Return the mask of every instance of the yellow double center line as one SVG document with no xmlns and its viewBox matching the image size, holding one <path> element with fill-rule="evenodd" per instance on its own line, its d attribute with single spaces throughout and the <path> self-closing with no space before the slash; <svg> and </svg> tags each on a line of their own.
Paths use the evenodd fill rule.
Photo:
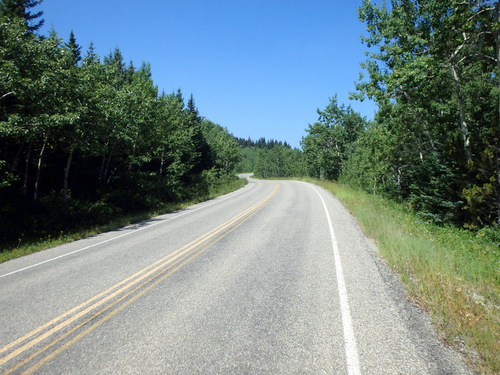
<svg viewBox="0 0 500 375">
<path fill-rule="evenodd" d="M 279 190 L 279 184 L 275 185 L 273 192 L 261 201 L 248 209 L 202 236 L 122 281 L 46 323 L 0 349 L 0 367 L 46 340 L 47 343 L 17 363 L 3 374 L 9 374 L 21 368 L 46 351 L 46 355 L 22 373 L 31 373 L 71 345 L 96 328 L 174 273 L 245 222 L 272 200 Z M 68 339 L 64 343 L 58 344 L 65 339 Z"/>
</svg>

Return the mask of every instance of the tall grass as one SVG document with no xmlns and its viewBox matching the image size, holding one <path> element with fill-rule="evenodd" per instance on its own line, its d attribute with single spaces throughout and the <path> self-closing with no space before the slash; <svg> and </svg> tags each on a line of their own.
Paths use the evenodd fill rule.
<svg viewBox="0 0 500 375">
<path fill-rule="evenodd" d="M 385 259 L 401 276 L 406 288 L 409 299 L 427 311 L 431 316 L 442 339 L 449 344 L 463 353 L 471 366 L 478 372 L 489 374 L 500 374 L 500 236 L 498 230 L 492 229 L 474 232 L 453 227 L 438 226 L 424 220 L 401 204 L 361 192 L 342 185 L 319 181 L 311 181 L 329 190 L 344 203 L 357 219 L 366 234 L 376 240 L 380 253 Z"/>
</svg>

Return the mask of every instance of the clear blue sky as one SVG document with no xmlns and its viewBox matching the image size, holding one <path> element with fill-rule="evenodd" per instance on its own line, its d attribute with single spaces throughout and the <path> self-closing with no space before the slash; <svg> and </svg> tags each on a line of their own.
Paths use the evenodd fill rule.
<svg viewBox="0 0 500 375">
<path fill-rule="evenodd" d="M 298 147 L 308 125 L 317 121 L 316 108 L 324 109 L 333 95 L 337 94 L 340 103 L 350 104 L 354 110 L 371 119 L 376 107 L 370 102 L 349 102 L 348 97 L 361 70 L 359 63 L 366 59 L 364 52 L 368 48 L 359 41 L 365 26 L 357 20 L 357 10 L 362 0 L 144 0 L 140 2 L 136 0 L 45 0 L 34 10 L 44 10 L 45 25 L 41 32 L 46 35 L 52 27 L 66 42 L 72 29 L 84 55 L 91 41 L 101 57 L 110 53 L 118 46 L 127 62 L 132 61 L 137 68 L 144 61 L 151 63 L 154 82 L 167 93 L 181 89 L 186 100 L 192 92 L 201 115 L 225 127 L 236 136 L 255 139 L 262 138 L 286 141 L 294 147 Z"/>
</svg>

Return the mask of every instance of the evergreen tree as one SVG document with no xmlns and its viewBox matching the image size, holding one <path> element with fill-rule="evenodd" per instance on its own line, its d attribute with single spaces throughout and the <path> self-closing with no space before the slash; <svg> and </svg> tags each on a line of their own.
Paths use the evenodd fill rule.
<svg viewBox="0 0 500 375">
<path fill-rule="evenodd" d="M 210 152 L 210 148 L 201 129 L 202 119 L 195 104 L 194 96 L 191 94 L 185 110 L 186 113 L 187 125 L 190 130 L 193 144 L 196 151 L 196 157 L 192 158 L 194 162 L 193 171 L 195 174 L 199 173 L 203 170 L 207 170 L 212 168 L 214 161 Z"/>
<path fill-rule="evenodd" d="M 92 41 L 89 46 L 86 54 L 83 59 L 83 62 L 88 65 L 94 63 L 99 63 L 99 57 L 95 52 L 95 47 Z"/>
<path fill-rule="evenodd" d="M 200 119 L 198 110 L 195 104 L 194 98 L 193 94 L 191 94 L 187 104 L 187 109 L 192 116 L 194 122 L 201 122 L 201 119 Z"/>
<path fill-rule="evenodd" d="M 40 29 L 44 23 L 44 19 L 38 19 L 43 15 L 43 11 L 33 13 L 29 10 L 33 8 L 42 3 L 43 0 L 0 0 L 0 19 L 11 19 L 15 17 L 22 18 L 25 22 L 26 27 L 29 32 L 34 32 Z"/>
<path fill-rule="evenodd" d="M 78 65 L 78 63 L 82 60 L 81 55 L 81 48 L 77 43 L 73 31 L 70 32 L 69 40 L 66 46 L 70 51 L 72 55 L 74 63 L 74 65 Z"/>
<path fill-rule="evenodd" d="M 132 83 L 134 75 L 136 71 L 136 69 L 133 63 L 133 61 L 130 61 L 128 66 L 125 71 L 125 81 L 128 83 Z M 150 66 L 149 69 L 149 76 L 146 78 L 149 79 L 151 78 L 150 70 Z"/>
<path fill-rule="evenodd" d="M 213 167 L 217 172 L 229 175 L 229 174 L 233 172 L 236 165 L 241 160 L 241 148 L 236 140 L 227 130 L 227 129 L 208 120 L 204 119 L 202 121 L 202 129 L 203 135 L 209 147 L 210 153 L 210 157 L 213 163 Z"/>
<path fill-rule="evenodd" d="M 106 66 L 110 68 L 110 73 L 113 78 L 115 87 L 117 89 L 123 88 L 125 84 L 130 83 L 131 78 L 132 76 L 128 70 L 122 54 L 120 48 L 116 47 L 113 52 L 104 57 L 103 61 Z"/>
<path fill-rule="evenodd" d="M 6 9 L 22 2 L 0 0 L 2 12 L 0 27 L 0 247 L 25 235 L 39 236 L 64 231 L 75 225 L 103 222 L 121 211 L 157 208 L 169 202 L 203 196 L 228 179 L 239 157 L 239 145 L 226 130 L 202 118 L 191 95 L 186 107 L 180 90 L 172 95 L 158 95 L 158 87 L 153 83 L 150 64 L 144 63 L 137 70 L 132 63 L 126 65 L 118 47 L 101 61 L 91 44 L 83 60 L 73 32 L 65 44 L 53 29 L 48 37 L 40 37 L 27 30 L 25 18 L 6 14 Z M 23 2 L 29 7 L 35 2 Z"/>
</svg>

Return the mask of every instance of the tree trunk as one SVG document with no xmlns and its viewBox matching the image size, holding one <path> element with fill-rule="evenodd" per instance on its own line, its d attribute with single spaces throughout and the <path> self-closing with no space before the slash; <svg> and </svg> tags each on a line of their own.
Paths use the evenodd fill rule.
<svg viewBox="0 0 500 375">
<path fill-rule="evenodd" d="M 29 144 L 27 152 L 25 169 L 24 176 L 24 180 L 22 190 L 23 195 L 27 196 L 28 182 L 29 170 L 29 166 L 31 159 L 32 141 L 30 141 Z"/>
<path fill-rule="evenodd" d="M 163 175 L 163 170 L 165 161 L 164 152 L 165 151 L 162 151 L 160 159 L 160 163 L 159 174 L 162 175 Z"/>
<path fill-rule="evenodd" d="M 135 139 L 134 138 L 134 143 L 132 149 L 132 153 L 129 164 L 128 169 L 130 174 L 131 171 L 132 172 L 133 165 L 133 161 L 136 155 L 137 143 L 138 138 L 138 134 L 137 132 Z"/>
<path fill-rule="evenodd" d="M 425 121 L 422 117 L 417 108 L 418 107 L 413 104 L 413 101 L 408 93 L 404 90 L 403 90 L 401 86 L 401 89 L 406 98 L 412 107 L 416 108 L 415 111 L 415 115 L 422 128 L 424 134 L 429 142 L 429 144 L 433 153 L 435 157 L 439 160 L 439 157 L 438 152 L 436 148 L 431 134 L 427 126 Z M 423 155 L 421 151 L 420 154 L 421 160 L 423 160 Z"/>
<path fill-rule="evenodd" d="M 99 182 L 102 188 L 103 184 L 103 176 L 106 163 L 106 155 L 105 153 L 102 157 L 102 160 L 99 172 Z"/>
<path fill-rule="evenodd" d="M 109 168 L 110 162 L 112 155 L 112 150 L 110 150 L 108 158 L 105 153 L 103 156 L 99 174 L 99 180 L 101 188 L 105 186 Z"/>
<path fill-rule="evenodd" d="M 49 138 L 45 137 L 39 154 L 37 166 L 37 172 L 35 184 L 34 195 L 34 200 L 38 200 L 39 185 L 41 172 L 41 168 L 43 156 L 46 146 L 48 139 Z"/>
<path fill-rule="evenodd" d="M 107 159 L 105 168 L 103 176 L 103 186 L 107 184 L 107 179 L 110 163 L 112 156 L 112 149 L 109 153 L 108 159 Z"/>
<path fill-rule="evenodd" d="M 63 190 L 63 194 L 62 198 L 65 205 L 67 204 L 68 200 L 68 182 L 69 172 L 73 156 L 74 150 L 72 147 L 68 156 L 66 166 L 64 169 L 64 179 Z"/>
<path fill-rule="evenodd" d="M 13 170 L 17 170 L 18 168 L 18 164 L 20 157 L 21 154 L 24 150 L 26 144 L 27 143 L 23 141 L 21 145 L 19 147 L 18 151 L 17 151 L 12 163 L 12 168 Z M 5 150 L 6 154 L 8 154 L 7 149 Z M 31 140 L 30 143 L 31 145 Z"/>
<path fill-rule="evenodd" d="M 452 76 L 454 83 L 455 90 L 459 107 L 459 115 L 460 131 L 462 136 L 462 140 L 467 162 L 469 163 L 472 159 L 470 148 L 470 139 L 468 129 L 468 125 L 466 119 L 466 115 L 464 103 L 460 87 L 460 80 L 456 68 L 453 64 L 450 64 L 450 68 Z"/>
</svg>

